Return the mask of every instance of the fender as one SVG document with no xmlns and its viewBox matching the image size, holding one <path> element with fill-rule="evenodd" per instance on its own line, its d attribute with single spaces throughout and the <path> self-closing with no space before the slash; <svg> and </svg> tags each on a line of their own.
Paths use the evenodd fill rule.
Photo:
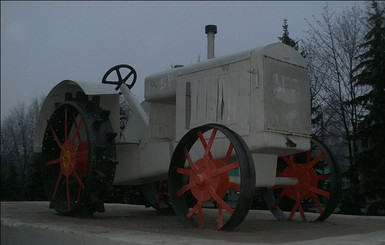
<svg viewBox="0 0 385 245">
<path fill-rule="evenodd" d="M 119 93 L 115 89 L 108 85 L 96 83 L 72 81 L 70 80 L 64 80 L 56 85 L 49 93 L 43 103 L 36 126 L 35 130 L 33 146 L 35 153 L 41 153 L 42 149 L 42 143 L 48 119 L 49 119 L 56 107 L 66 100 L 66 93 L 71 93 L 73 98 L 75 98 L 78 92 L 84 92 L 88 100 L 91 100 L 98 95 L 100 101 L 99 105 L 102 109 L 110 111 L 109 119 L 112 125 L 114 132 L 120 132 L 119 121 Z M 120 140 L 118 136 L 116 140 Z"/>
</svg>

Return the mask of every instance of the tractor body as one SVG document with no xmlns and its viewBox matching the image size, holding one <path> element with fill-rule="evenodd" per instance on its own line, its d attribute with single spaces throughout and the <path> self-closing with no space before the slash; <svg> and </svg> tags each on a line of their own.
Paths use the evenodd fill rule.
<svg viewBox="0 0 385 245">
<path fill-rule="evenodd" d="M 129 89 L 134 85 L 126 86 L 125 82 L 134 73 L 136 81 L 136 71 L 131 71 L 124 79 L 118 68 L 110 71 L 116 71 L 120 82 L 116 89 L 108 85 L 65 80 L 53 88 L 44 102 L 36 129 L 34 143 L 34 152 L 43 154 L 43 165 L 50 168 L 57 163 L 59 178 L 50 180 L 48 194 L 52 204 L 58 194 L 62 177 L 66 176 L 62 205 L 67 205 L 62 212 L 76 208 L 78 204 L 93 201 L 82 201 L 82 191 L 88 194 L 87 185 L 101 186 L 98 180 L 86 173 L 82 176 L 75 164 L 81 164 L 85 168 L 95 165 L 99 180 L 106 174 L 99 170 L 110 166 L 114 171 L 107 180 L 114 185 L 143 185 L 160 181 L 172 181 L 174 186 L 182 186 L 182 175 L 189 176 L 189 185 L 170 190 L 174 194 L 173 205 L 181 206 L 174 209 L 183 224 L 189 224 L 190 212 L 199 210 L 199 224 L 202 228 L 201 208 L 204 201 L 214 201 L 231 214 L 235 211 L 236 215 L 224 227 L 231 228 L 239 223 L 247 213 L 226 205 L 218 197 L 231 200 L 229 189 L 248 194 L 233 199 L 245 210 L 249 208 L 250 196 L 255 187 L 297 186 L 303 175 L 318 174 L 312 170 L 298 176 L 289 173 L 277 174 L 277 158 L 308 151 L 311 147 L 310 83 L 305 59 L 294 49 L 282 43 L 276 43 L 234 54 L 217 58 L 211 53 L 208 60 L 188 66 L 181 66 L 145 77 L 145 100 L 140 104 Z M 125 126 L 121 128 L 119 101 L 120 93 L 125 98 L 131 111 Z M 184 202 L 180 205 L 178 198 L 189 189 L 198 202 L 191 210 L 186 209 Z M 315 198 L 305 190 L 293 197 L 296 201 L 294 213 L 298 209 L 299 198 Z M 77 198 L 69 196 L 75 191 L 69 185 L 71 176 L 79 183 Z M 212 33 L 215 29 L 205 29 L 212 44 Z M 203 150 L 192 146 L 194 141 L 200 142 Z M 269 197 L 272 213 L 277 204 Z M 87 122 L 88 118 L 93 119 L 83 130 L 81 125 Z M 107 140 L 100 140 L 98 134 L 107 135 Z M 83 200 L 98 199 L 91 195 Z M 189 167 L 185 168 L 178 163 L 185 162 Z M 107 72 L 102 82 L 115 84 L 106 80 Z M 75 160 L 68 164 L 68 156 Z M 312 188 L 315 193 L 328 196 Z M 292 166 L 294 157 L 287 161 Z M 311 166 L 321 160 L 321 155 Z M 213 47 L 208 46 L 209 52 L 213 52 Z M 58 146 L 50 148 L 55 141 Z M 94 196 L 101 196 L 96 190 Z M 54 121 L 64 121 L 64 125 Z M 217 228 L 222 228 L 222 220 Z M 306 159 L 309 164 L 310 153 Z M 203 134 L 212 130 L 211 134 Z"/>
</svg>

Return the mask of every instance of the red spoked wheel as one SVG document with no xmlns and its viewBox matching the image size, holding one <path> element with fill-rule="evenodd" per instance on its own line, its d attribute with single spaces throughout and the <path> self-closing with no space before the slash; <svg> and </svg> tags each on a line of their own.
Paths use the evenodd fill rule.
<svg viewBox="0 0 385 245">
<path fill-rule="evenodd" d="M 96 211 L 102 202 L 99 194 L 105 187 L 101 182 L 111 182 L 111 178 L 106 177 L 105 175 L 111 175 L 109 171 L 104 171 L 101 165 L 109 165 L 114 172 L 115 162 L 106 159 L 114 159 L 115 153 L 115 147 L 113 139 L 109 138 L 112 129 L 108 120 L 102 118 L 97 112 L 100 112 L 100 108 L 87 111 L 79 102 L 68 101 L 58 106 L 51 116 L 48 122 L 43 141 L 42 156 L 42 162 L 43 166 L 42 171 L 44 188 L 53 208 L 63 215 L 69 215 L 83 207 L 92 212 Z M 101 173 L 105 176 L 96 176 L 95 171 Z M 101 151 L 96 148 L 96 144 L 103 149 Z M 89 103 L 87 108 L 92 108 Z"/>
<path fill-rule="evenodd" d="M 255 172 L 253 160 L 247 146 L 240 136 L 226 127 L 216 124 L 208 124 L 203 126 L 192 129 L 182 138 L 175 150 L 171 161 L 169 173 L 169 193 L 172 205 L 178 219 L 186 226 L 198 226 L 193 217 L 197 214 L 199 227 L 203 228 L 208 220 L 204 219 L 204 207 L 214 207 L 218 209 L 216 220 L 218 229 L 226 230 L 233 229 L 241 223 L 249 211 L 252 202 L 255 185 Z"/>
<path fill-rule="evenodd" d="M 297 212 L 302 221 L 323 221 L 331 215 L 337 206 L 339 201 L 341 190 L 341 181 L 339 168 L 332 155 L 326 146 L 318 140 L 311 139 L 311 149 L 306 152 L 283 157 L 278 160 L 277 170 L 277 177 L 294 177 L 298 180 L 296 185 L 278 186 L 274 186 L 265 192 L 264 197 L 267 205 L 275 217 L 279 220 L 292 220 Z M 288 212 L 288 216 L 283 212 L 284 211 Z"/>
</svg>

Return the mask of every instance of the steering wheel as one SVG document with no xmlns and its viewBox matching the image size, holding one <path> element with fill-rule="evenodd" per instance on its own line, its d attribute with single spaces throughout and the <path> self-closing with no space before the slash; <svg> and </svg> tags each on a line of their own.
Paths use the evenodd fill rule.
<svg viewBox="0 0 385 245">
<path fill-rule="evenodd" d="M 134 68 L 130 66 L 125 64 L 120 64 L 122 65 L 117 65 L 108 70 L 103 77 L 102 82 L 102 83 L 107 84 L 111 84 L 116 85 L 118 86 L 114 89 L 117 90 L 120 88 L 122 84 L 124 84 L 128 81 L 130 77 L 133 77 L 129 80 L 132 81 L 128 84 L 126 84 L 130 90 L 134 85 L 135 83 L 137 78 L 137 74 Z M 115 81 L 107 80 L 108 78 L 113 72 L 117 72 L 116 73 L 118 80 L 119 81 Z M 129 70 L 127 75 L 123 78 L 122 75 L 121 70 L 125 70 L 123 69 L 127 69 Z"/>
</svg>

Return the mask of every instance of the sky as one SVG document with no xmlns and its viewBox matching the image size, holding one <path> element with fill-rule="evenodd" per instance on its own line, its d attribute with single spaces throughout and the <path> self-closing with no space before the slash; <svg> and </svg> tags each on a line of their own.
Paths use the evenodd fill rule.
<svg viewBox="0 0 385 245">
<path fill-rule="evenodd" d="M 273 1 L 269 2 L 259 1 L 233 1 L 165 2 L 153 1 L 145 2 L 119 1 L 115 2 L 91 1 L 70 2 L 58 1 L 49 2 L 37 1 L 1 1 L 1 119 L 19 103 L 28 103 L 35 97 L 46 95 L 58 83 L 66 79 L 99 83 L 107 70 L 116 64 L 129 64 L 137 71 L 138 79 L 132 91 L 140 101 L 144 99 L 144 78 L 154 73 L 170 69 L 174 65 L 187 65 L 206 60 L 207 38 L 204 31 L 205 25 L 214 24 L 218 26 L 218 32 L 215 38 L 215 56 L 218 57 L 277 42 L 282 33 L 283 19 L 288 19 L 290 37 L 296 40 L 303 38 L 308 26 L 305 19 L 314 23 L 313 16 L 319 20 L 326 3 L 330 9 L 337 12 L 345 10 L 355 5 L 364 6 L 362 2 L 340 1 L 325 2 L 321 1 Z"/>
</svg>

